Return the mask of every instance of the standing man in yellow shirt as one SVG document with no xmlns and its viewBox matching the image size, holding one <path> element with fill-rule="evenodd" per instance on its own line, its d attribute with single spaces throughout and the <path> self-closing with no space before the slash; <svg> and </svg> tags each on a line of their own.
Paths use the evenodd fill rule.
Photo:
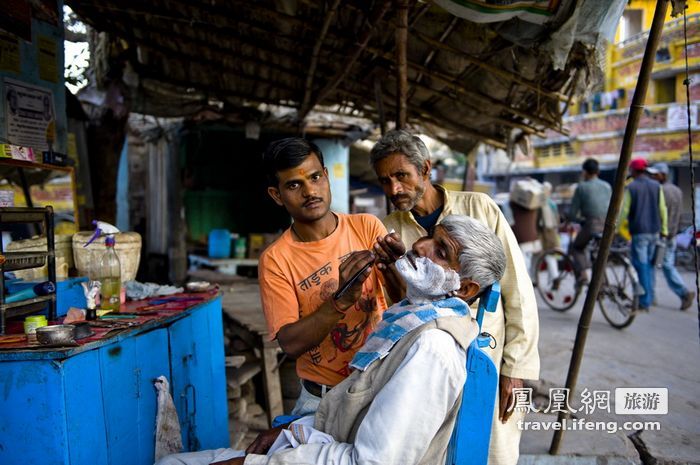
<svg viewBox="0 0 700 465">
<path fill-rule="evenodd" d="M 469 216 L 483 223 L 496 233 L 503 244 L 507 261 L 505 273 L 501 281 L 502 299 L 496 312 L 485 314 L 483 329 L 494 337 L 495 347 L 487 350 L 499 371 L 499 393 L 497 397 L 490 443 L 489 463 L 515 465 L 518 461 L 520 434 L 517 424 L 524 414 L 510 409 L 514 403 L 513 390 L 523 387 L 523 379 L 539 379 L 538 335 L 539 327 L 535 295 L 522 254 L 511 229 L 496 203 L 488 196 L 480 193 L 448 191 L 430 182 L 431 163 L 429 150 L 419 138 L 402 129 L 389 132 L 376 143 L 371 152 L 371 162 L 385 193 L 398 210 L 383 220 L 387 228 L 396 230 L 408 249 L 421 237 L 425 236 L 441 219 L 450 214 L 459 214 Z"/>
<path fill-rule="evenodd" d="M 638 274 L 640 283 L 644 289 L 645 293 L 639 297 L 639 310 L 646 311 L 653 304 L 655 282 L 654 257 L 657 243 L 660 237 L 665 239 L 668 233 L 667 222 L 667 210 L 663 190 L 658 182 L 650 178 L 647 173 L 648 164 L 645 158 L 635 158 L 630 162 L 629 169 L 633 181 L 626 186 L 618 224 L 624 219 L 628 219 L 631 238 L 631 246 L 630 253 L 632 263 Z"/>
</svg>

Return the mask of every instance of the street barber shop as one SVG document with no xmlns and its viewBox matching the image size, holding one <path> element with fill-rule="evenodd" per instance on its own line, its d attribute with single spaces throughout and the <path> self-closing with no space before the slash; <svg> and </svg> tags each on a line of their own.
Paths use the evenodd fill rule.
<svg viewBox="0 0 700 465">
<path fill-rule="evenodd" d="M 700 149 L 700 0 L 151 0 L 3 0 L 0 9 L 0 465 L 499 465 L 700 464 L 700 371 L 695 369 L 700 338 L 700 200 L 696 155 Z"/>
</svg>

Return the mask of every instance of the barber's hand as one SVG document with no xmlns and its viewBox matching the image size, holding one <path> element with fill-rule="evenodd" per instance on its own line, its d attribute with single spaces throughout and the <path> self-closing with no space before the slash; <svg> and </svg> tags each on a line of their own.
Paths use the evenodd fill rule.
<svg viewBox="0 0 700 465">
<path fill-rule="evenodd" d="M 349 308 L 357 302 L 361 296 L 362 290 L 362 284 L 367 278 L 371 271 L 372 265 L 376 258 L 374 253 L 367 250 L 352 252 L 346 260 L 340 265 L 339 272 L 339 290 L 345 287 L 346 283 L 366 266 L 369 265 L 365 270 L 344 294 L 341 298 L 334 303 L 342 310 Z"/>
<path fill-rule="evenodd" d="M 523 388 L 523 380 L 516 378 L 511 378 L 504 375 L 501 375 L 499 379 L 499 420 L 505 424 L 513 413 L 514 409 L 507 411 L 510 406 L 514 404 L 513 388 Z"/>
<path fill-rule="evenodd" d="M 283 425 L 261 432 L 251 444 L 245 449 L 246 454 L 257 454 L 262 455 L 266 454 L 282 430 L 286 428 L 289 424 Z"/>
<path fill-rule="evenodd" d="M 242 457 L 239 457 L 217 462 L 213 462 L 209 465 L 244 465 L 245 457 L 246 456 Z"/>
<path fill-rule="evenodd" d="M 375 263 L 378 269 L 383 270 L 387 269 L 388 266 L 393 263 L 404 255 L 406 251 L 406 248 L 397 232 L 392 232 L 383 237 L 377 237 L 377 241 L 374 245 L 374 251 L 376 255 Z"/>
</svg>

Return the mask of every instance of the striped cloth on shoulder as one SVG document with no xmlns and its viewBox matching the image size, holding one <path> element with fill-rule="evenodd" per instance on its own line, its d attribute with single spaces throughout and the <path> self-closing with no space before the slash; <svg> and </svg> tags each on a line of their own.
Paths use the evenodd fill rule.
<svg viewBox="0 0 700 465">
<path fill-rule="evenodd" d="M 452 297 L 424 304 L 411 304 L 406 299 L 391 307 L 384 312 L 382 320 L 368 338 L 363 346 L 356 354 L 349 365 L 353 368 L 362 371 L 366 370 L 372 362 L 385 357 L 400 339 L 414 329 L 426 323 L 441 317 L 466 316 L 469 312 L 469 308 L 463 300 L 455 297 Z"/>
</svg>

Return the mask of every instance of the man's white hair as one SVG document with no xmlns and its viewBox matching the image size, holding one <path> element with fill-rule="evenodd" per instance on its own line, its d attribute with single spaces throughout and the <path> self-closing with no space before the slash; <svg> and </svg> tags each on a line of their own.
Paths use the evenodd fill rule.
<svg viewBox="0 0 700 465">
<path fill-rule="evenodd" d="M 448 215 L 439 223 L 446 231 L 451 238 L 458 242 L 461 247 L 459 255 L 460 269 L 459 273 L 460 277 L 470 279 L 478 283 L 482 290 L 502 278 L 506 267 L 506 259 L 504 249 L 501 241 L 496 234 L 483 224 L 472 218 L 462 215 Z"/>
</svg>

